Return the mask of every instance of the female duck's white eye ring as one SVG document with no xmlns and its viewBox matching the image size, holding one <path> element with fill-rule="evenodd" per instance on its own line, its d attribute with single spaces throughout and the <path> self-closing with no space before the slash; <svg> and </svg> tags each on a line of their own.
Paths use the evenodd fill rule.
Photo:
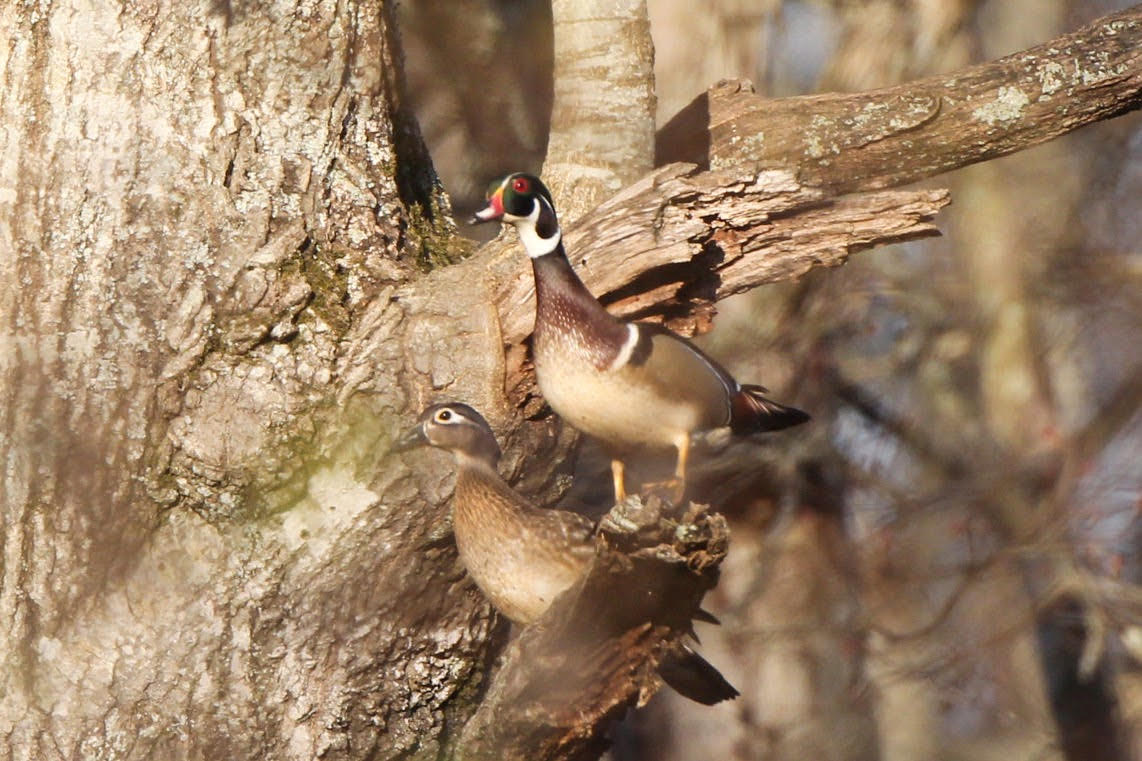
<svg viewBox="0 0 1142 761">
<path fill-rule="evenodd" d="M 442 409 L 436 413 L 435 420 L 440 423 L 447 423 L 452 420 L 453 414 L 451 410 L 447 409 Z"/>
</svg>

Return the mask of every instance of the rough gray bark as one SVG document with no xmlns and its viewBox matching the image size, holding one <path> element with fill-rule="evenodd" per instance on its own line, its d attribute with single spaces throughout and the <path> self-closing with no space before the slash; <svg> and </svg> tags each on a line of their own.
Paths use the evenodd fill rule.
<svg viewBox="0 0 1142 761">
<path fill-rule="evenodd" d="M 375 441 L 408 406 L 396 392 L 337 405 L 342 347 L 364 304 L 413 273 L 424 250 L 443 250 L 430 220 L 444 218 L 427 159 L 401 103 L 391 18 L 380 6 L 234 6 L 205 3 L 156 7 L 4 5 L 3 130 L 0 214 L 0 308 L 3 312 L 1 429 L 3 533 L 0 758 L 343 758 L 431 751 L 482 671 L 495 621 L 464 581 L 450 549 L 421 549 L 439 522 L 438 502 L 420 498 L 404 467 L 380 467 Z M 376 368 L 391 390 L 404 362 Z"/>
</svg>

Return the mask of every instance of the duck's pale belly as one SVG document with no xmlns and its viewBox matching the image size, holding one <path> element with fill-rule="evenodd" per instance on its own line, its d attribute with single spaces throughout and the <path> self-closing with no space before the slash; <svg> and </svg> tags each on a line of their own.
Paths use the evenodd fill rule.
<svg viewBox="0 0 1142 761">
<path fill-rule="evenodd" d="M 529 544 L 533 539 L 525 535 L 506 537 L 491 537 L 479 532 L 456 531 L 456 538 L 462 562 L 475 583 L 498 610 L 515 623 L 528 624 L 539 618 L 557 597 L 577 580 L 583 569 L 564 558 L 539 551 Z"/>
<path fill-rule="evenodd" d="M 626 366 L 612 371 L 599 371 L 587 358 L 576 356 L 575 351 L 558 351 L 549 345 L 536 350 L 536 368 L 538 384 L 545 399 L 556 412 L 575 428 L 614 446 L 672 447 L 680 435 L 725 425 L 728 420 L 724 384 L 701 362 L 691 367 L 687 356 L 679 355 L 677 363 L 662 374 L 649 375 L 645 367 Z"/>
</svg>

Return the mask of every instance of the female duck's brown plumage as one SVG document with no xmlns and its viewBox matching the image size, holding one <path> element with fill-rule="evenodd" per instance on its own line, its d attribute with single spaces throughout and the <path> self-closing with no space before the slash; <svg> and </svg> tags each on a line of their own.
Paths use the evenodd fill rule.
<svg viewBox="0 0 1142 761">
<path fill-rule="evenodd" d="M 425 444 L 452 451 L 459 467 L 453 502 L 453 527 L 460 558 L 471 577 L 496 608 L 514 622 L 526 625 L 538 618 L 558 595 L 577 581 L 594 554 L 593 525 L 586 517 L 570 512 L 538 509 L 513 490 L 495 470 L 501 452 L 490 428 L 482 416 L 467 404 L 436 404 L 423 411 L 419 423 L 397 442 L 398 451 Z"/>
<path fill-rule="evenodd" d="M 577 513 L 536 508 L 511 488 L 495 470 L 501 452 L 485 419 L 469 405 L 454 403 L 430 405 L 421 415 L 417 425 L 398 439 L 393 451 L 404 451 L 425 444 L 451 451 L 457 463 L 458 472 L 452 508 L 454 533 L 461 560 L 478 587 L 497 609 L 514 622 L 526 626 L 540 617 L 558 595 L 573 585 L 586 570 L 595 550 L 592 522 Z M 709 662 L 687 647 L 681 647 L 660 665 L 660 676 L 683 695 L 706 705 L 737 697 L 738 693 Z"/>
<path fill-rule="evenodd" d="M 684 483 L 691 433 L 729 426 L 737 435 L 778 430 L 808 421 L 808 414 L 765 398 L 763 387 L 739 384 L 720 365 L 688 341 L 656 325 L 625 322 L 609 314 L 575 274 L 565 254 L 561 234 L 550 193 L 538 178 L 518 172 L 493 185 L 487 206 L 475 215 L 476 222 L 500 219 L 515 226 L 533 265 L 537 301 L 533 349 L 538 385 L 549 405 L 575 428 L 596 437 L 618 453 L 636 446 L 676 448 L 677 452 L 676 478 L 680 489 Z M 616 500 L 625 497 L 622 459 L 612 459 Z"/>
</svg>

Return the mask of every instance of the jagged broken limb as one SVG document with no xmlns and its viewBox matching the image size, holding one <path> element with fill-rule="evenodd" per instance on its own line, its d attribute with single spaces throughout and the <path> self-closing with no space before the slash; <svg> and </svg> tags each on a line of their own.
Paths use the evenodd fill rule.
<svg viewBox="0 0 1142 761">
<path fill-rule="evenodd" d="M 464 728 L 457 757 L 466 761 L 491 759 L 531 761 L 593 759 L 607 746 L 606 729 L 630 708 L 645 703 L 663 684 L 656 670 L 690 632 L 704 594 L 717 583 L 719 565 L 728 550 L 728 528 L 723 516 L 706 512 L 705 506 L 690 504 L 679 510 L 655 498 L 629 497 L 601 521 L 598 554 L 584 578 L 554 603 L 545 616 L 526 630 L 508 647 L 478 710 Z"/>
</svg>

